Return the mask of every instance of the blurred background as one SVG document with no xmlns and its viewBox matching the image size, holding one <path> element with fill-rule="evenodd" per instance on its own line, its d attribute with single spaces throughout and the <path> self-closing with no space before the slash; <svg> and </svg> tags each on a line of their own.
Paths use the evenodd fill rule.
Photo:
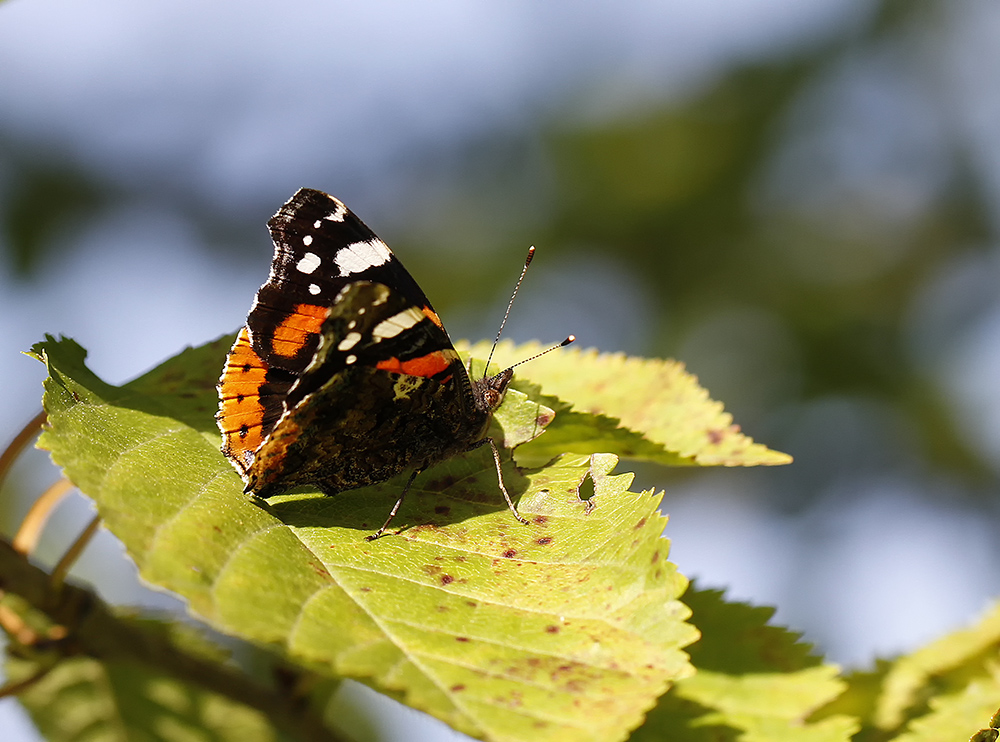
<svg viewBox="0 0 1000 742">
<path fill-rule="evenodd" d="M 673 560 L 702 586 L 725 587 L 730 598 L 777 606 L 776 621 L 802 631 L 831 660 L 855 667 L 910 649 L 972 621 L 1000 591 L 997 528 L 1000 501 L 1000 5 L 990 0 L 621 0 L 611 3 L 428 0 L 410 4 L 250 0 L 244 2 L 9 0 L 0 6 L 0 437 L 7 441 L 38 410 L 43 368 L 20 353 L 47 332 L 68 334 L 89 349 L 91 368 L 118 384 L 182 350 L 238 328 L 270 263 L 266 219 L 301 185 L 327 190 L 345 201 L 401 256 L 458 339 L 492 337 L 528 244 L 539 250 L 508 327 L 512 339 L 554 341 L 575 332 L 581 347 L 681 359 L 752 437 L 796 457 L 790 468 L 675 472 L 640 466 L 637 486 L 665 488 Z M 75 570 L 111 601 L 177 609 L 178 601 L 140 587 L 117 542 L 104 532 Z M 34 451 L 18 464 L 0 497 L 0 529 L 9 537 L 34 496 L 58 476 L 44 454 Z M 370 711 L 384 738 L 458 739 L 439 724 L 354 687 L 345 696 Z M 90 516 L 80 497 L 60 508 L 38 555 L 52 563 Z M 0 726 L 19 741 L 38 738 L 14 701 L 0 701 Z"/>
</svg>

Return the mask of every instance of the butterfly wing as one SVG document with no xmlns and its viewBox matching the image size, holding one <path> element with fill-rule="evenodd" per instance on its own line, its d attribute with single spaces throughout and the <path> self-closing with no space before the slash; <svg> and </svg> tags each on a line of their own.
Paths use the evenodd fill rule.
<svg viewBox="0 0 1000 742">
<path fill-rule="evenodd" d="M 331 492 L 388 478 L 437 444 L 429 443 L 452 429 L 419 416 L 403 427 L 386 421 L 392 415 L 408 420 L 426 404 L 436 411 L 443 405 L 468 429 L 481 427 L 469 379 L 439 318 L 420 288 L 385 244 L 339 200 L 319 191 L 302 188 L 267 222 L 276 248 L 267 282 L 259 289 L 246 323 L 230 353 L 220 383 L 219 426 L 224 436 L 223 450 L 252 490 L 271 493 L 310 481 Z M 347 465 L 303 468 L 303 460 L 346 449 L 348 439 L 355 441 L 349 453 L 337 456 L 355 459 L 354 468 L 375 449 L 395 449 L 398 466 L 374 465 L 366 476 L 347 473 Z M 380 439 L 351 432 L 368 429 L 364 414 L 376 415 Z M 400 436 L 416 436 L 417 444 L 400 443 Z M 325 429 L 334 437 L 318 446 Z"/>
<path fill-rule="evenodd" d="M 421 289 L 386 245 L 338 199 L 313 189 L 301 189 L 267 222 L 275 247 L 269 279 L 259 290 L 247 321 L 250 341 L 256 353 L 270 365 L 300 374 L 311 360 L 318 344 L 319 330 L 338 294 L 351 281 L 372 281 L 387 285 L 415 305 L 426 309 L 431 317 L 438 318 Z"/>
<path fill-rule="evenodd" d="M 406 297 L 384 284 L 354 281 L 341 290 L 323 326 L 319 345 L 313 360 L 287 393 L 285 410 L 247 472 L 248 488 L 264 498 L 297 485 L 315 484 L 328 494 L 384 481 L 407 468 L 421 468 L 467 449 L 470 442 L 483 437 L 490 413 L 477 409 L 466 370 L 444 331 Z"/>
</svg>

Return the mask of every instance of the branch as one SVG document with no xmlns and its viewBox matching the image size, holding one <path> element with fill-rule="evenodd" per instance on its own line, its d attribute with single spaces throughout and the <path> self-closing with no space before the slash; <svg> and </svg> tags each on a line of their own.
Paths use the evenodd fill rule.
<svg viewBox="0 0 1000 742">
<path fill-rule="evenodd" d="M 91 591 L 71 584 L 54 585 L 51 575 L 31 564 L 5 540 L 0 539 L 0 595 L 5 592 L 17 595 L 48 617 L 56 626 L 66 628 L 35 639 L 37 644 L 45 643 L 60 650 L 64 656 L 81 655 L 102 661 L 129 661 L 142 664 L 172 676 L 184 683 L 200 687 L 257 710 L 264 714 L 275 724 L 299 739 L 318 742 L 346 742 L 344 737 L 329 730 L 307 706 L 305 700 L 285 695 L 278 690 L 257 684 L 235 669 L 204 660 L 191 654 L 164 636 L 118 618 L 102 600 Z"/>
</svg>

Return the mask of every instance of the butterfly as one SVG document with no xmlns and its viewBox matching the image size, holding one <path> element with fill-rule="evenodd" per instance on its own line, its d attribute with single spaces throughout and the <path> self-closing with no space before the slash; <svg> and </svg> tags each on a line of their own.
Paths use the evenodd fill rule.
<svg viewBox="0 0 1000 742">
<path fill-rule="evenodd" d="M 319 190 L 301 189 L 267 222 L 275 247 L 269 277 L 258 291 L 246 321 L 230 351 L 219 384 L 220 405 L 217 420 L 223 439 L 222 450 L 245 482 L 245 491 L 265 499 L 302 484 L 315 486 L 328 495 L 383 482 L 408 469 L 411 473 L 385 523 L 369 539 L 379 538 L 392 521 L 416 475 L 430 466 L 484 445 L 491 447 L 501 490 L 513 515 L 524 524 L 503 483 L 498 446 L 486 434 L 493 413 L 502 401 L 513 374 L 512 368 L 479 379 L 471 377 L 428 298 L 388 247 L 339 200 Z"/>
</svg>

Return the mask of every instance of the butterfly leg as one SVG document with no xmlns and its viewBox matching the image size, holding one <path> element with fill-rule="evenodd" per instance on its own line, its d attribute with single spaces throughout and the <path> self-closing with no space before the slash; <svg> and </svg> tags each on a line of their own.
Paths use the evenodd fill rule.
<svg viewBox="0 0 1000 742">
<path fill-rule="evenodd" d="M 469 451 L 488 444 L 492 451 L 496 467 L 498 478 L 498 485 L 511 511 L 517 520 L 523 524 L 527 525 L 530 523 L 519 514 L 509 495 L 504 483 L 501 468 L 501 461 L 498 449 L 494 441 L 491 437 L 487 437 L 470 445 Z"/>
<path fill-rule="evenodd" d="M 405 485 L 399 497 L 393 506 L 388 517 L 381 527 L 373 534 L 366 536 L 366 541 L 372 541 L 380 537 L 391 523 L 398 511 L 412 483 L 418 474 L 422 472 L 424 468 L 417 468 L 412 472 Z"/>
</svg>

